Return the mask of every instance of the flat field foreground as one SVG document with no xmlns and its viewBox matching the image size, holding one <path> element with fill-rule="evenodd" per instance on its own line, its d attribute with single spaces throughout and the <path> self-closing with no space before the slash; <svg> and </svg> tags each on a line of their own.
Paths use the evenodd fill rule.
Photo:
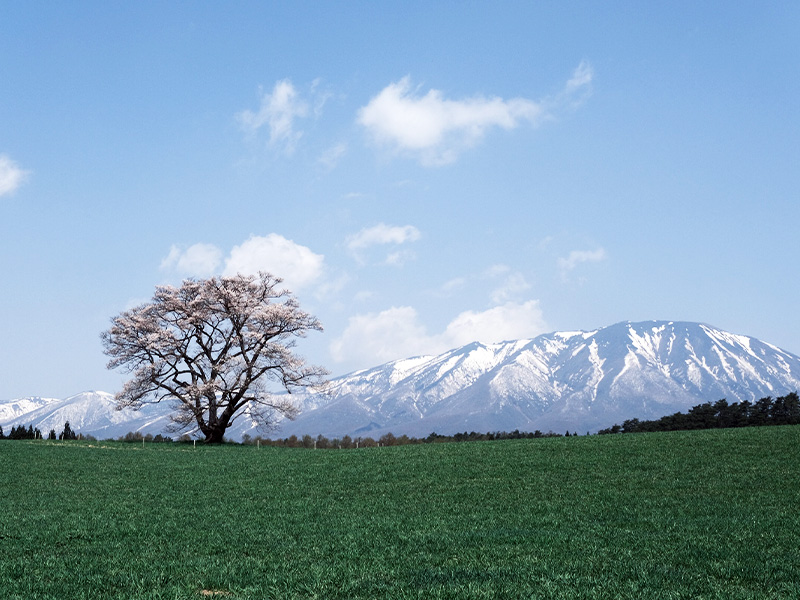
<svg viewBox="0 0 800 600">
<path fill-rule="evenodd" d="M 96 442 L 0 441 L 0 599 L 371 598 L 799 598 L 800 590 L 800 426 L 426 445 L 337 451 L 234 446 L 207 447 L 173 444 L 148 445 Z"/>
</svg>

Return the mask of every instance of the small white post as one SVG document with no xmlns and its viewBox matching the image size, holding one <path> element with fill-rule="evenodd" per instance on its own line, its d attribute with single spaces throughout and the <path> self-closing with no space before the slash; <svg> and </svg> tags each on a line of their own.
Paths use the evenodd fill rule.
<svg viewBox="0 0 800 600">
<path fill-rule="evenodd" d="M 193 442 L 193 447 L 196 448 L 196 439 L 194 439 Z"/>
</svg>

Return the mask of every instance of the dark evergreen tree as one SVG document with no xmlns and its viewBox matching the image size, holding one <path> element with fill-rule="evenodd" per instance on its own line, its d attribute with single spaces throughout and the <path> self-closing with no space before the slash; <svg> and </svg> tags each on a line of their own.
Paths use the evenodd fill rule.
<svg viewBox="0 0 800 600">
<path fill-rule="evenodd" d="M 772 397 L 766 397 L 758 400 L 753 407 L 752 411 L 752 415 L 750 420 L 750 424 L 756 426 L 769 424 L 770 419 L 770 415 L 772 411 Z"/>
<path fill-rule="evenodd" d="M 77 434 L 72 430 L 68 421 L 67 421 L 62 432 L 59 437 L 60 440 L 77 440 Z"/>
<path fill-rule="evenodd" d="M 732 427 L 742 427 L 750 425 L 750 420 L 752 413 L 752 403 L 746 400 L 739 403 L 731 405 L 732 413 Z"/>
<path fill-rule="evenodd" d="M 717 422 L 715 417 L 716 411 L 710 403 L 703 403 L 705 404 L 697 405 L 689 410 L 689 418 L 686 429 L 704 429 L 713 428 Z"/>
<path fill-rule="evenodd" d="M 733 426 L 734 420 L 734 411 L 731 405 L 729 405 L 726 399 L 719 399 L 713 406 L 715 412 L 716 422 L 715 426 L 719 428 L 728 428 Z"/>
<path fill-rule="evenodd" d="M 784 397 L 785 408 L 786 408 L 789 424 L 800 424 L 800 396 L 798 396 L 797 392 L 793 392 Z"/>
<path fill-rule="evenodd" d="M 770 419 L 774 424 L 779 425 L 795 424 L 800 422 L 800 400 L 795 392 L 782 397 L 778 397 L 774 400 L 770 414 Z"/>
</svg>

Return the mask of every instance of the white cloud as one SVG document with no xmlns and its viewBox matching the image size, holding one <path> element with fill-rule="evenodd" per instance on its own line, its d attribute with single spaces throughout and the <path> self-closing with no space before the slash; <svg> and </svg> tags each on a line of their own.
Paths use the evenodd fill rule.
<svg viewBox="0 0 800 600">
<path fill-rule="evenodd" d="M 462 100 L 447 100 L 441 91 L 433 89 L 422 95 L 412 88 L 410 78 L 407 76 L 383 89 L 358 111 L 357 122 L 366 128 L 376 142 L 389 147 L 399 153 L 415 156 L 424 166 L 442 165 L 455 161 L 460 153 L 478 143 L 492 128 L 514 129 L 524 122 L 536 126 L 561 104 L 569 102 L 581 91 L 587 89 L 592 79 L 592 69 L 585 63 L 581 63 L 567 83 L 563 92 L 554 98 L 539 102 L 523 98 L 504 99 L 497 97 L 489 98 L 478 96 Z"/>
<path fill-rule="evenodd" d="M 223 260 L 223 251 L 213 244 L 197 243 L 184 250 L 173 244 L 169 253 L 162 261 L 160 266 L 161 270 L 184 277 L 206 278 L 219 273 L 222 266 L 222 275 L 229 276 L 239 273 L 251 275 L 262 271 L 266 271 L 284 280 L 287 288 L 294 292 L 314 284 L 321 283 L 320 292 L 331 293 L 344 285 L 345 280 L 321 282 L 324 266 L 324 256 L 313 252 L 307 247 L 296 243 L 280 235 L 273 233 L 266 236 L 252 236 L 243 243 L 232 248 L 229 255 Z"/>
<path fill-rule="evenodd" d="M 162 260 L 161 269 L 165 271 L 174 271 L 182 276 L 202 278 L 209 277 L 216 272 L 222 261 L 222 251 L 212 244 L 197 243 L 182 251 L 178 246 L 172 245 L 169 255 Z"/>
<path fill-rule="evenodd" d="M 324 256 L 313 252 L 307 247 L 296 243 L 280 235 L 272 233 L 266 236 L 251 236 L 248 240 L 232 249 L 226 261 L 223 274 L 230 275 L 237 273 L 254 274 L 260 271 L 267 271 L 283 279 L 289 289 L 294 292 L 318 281 L 323 273 Z"/>
<path fill-rule="evenodd" d="M 0 197 L 11 194 L 20 187 L 30 173 L 20 168 L 18 164 L 5 154 L 0 155 Z"/>
<path fill-rule="evenodd" d="M 245 132 L 255 135 L 263 126 L 268 125 L 270 134 L 270 144 L 274 146 L 281 145 L 287 154 L 291 154 L 303 133 L 294 129 L 295 119 L 307 116 L 308 112 L 308 104 L 300 98 L 298 93 L 291 81 L 287 79 L 276 82 L 271 93 L 266 93 L 262 95 L 260 107 L 257 112 L 245 110 L 237 114 L 237 118 Z"/>
<path fill-rule="evenodd" d="M 378 363 L 426 352 L 423 347 L 427 338 L 424 326 L 419 323 L 415 309 L 407 307 L 393 307 L 379 313 L 352 316 L 342 336 L 333 341 L 330 347 L 331 355 L 336 362 L 354 361 L 364 365 L 372 366 Z"/>
<path fill-rule="evenodd" d="M 532 101 L 520 98 L 505 101 L 500 98 L 490 98 L 476 97 L 464 100 L 446 100 L 439 90 L 431 90 L 422 97 L 411 89 L 410 77 L 405 77 L 399 81 L 386 87 L 358 112 L 358 123 L 365 127 L 379 144 L 385 144 L 398 151 L 415 154 L 424 165 L 439 165 L 453 162 L 461 151 L 474 145 L 481 140 L 489 129 L 496 127 L 513 130 L 522 120 L 536 123 L 541 116 L 542 110 L 540 105 Z"/>
<path fill-rule="evenodd" d="M 562 278 L 566 279 L 569 273 L 581 264 L 586 263 L 594 263 L 602 261 L 607 258 L 607 254 L 603 248 L 599 248 L 595 250 L 572 250 L 566 258 L 563 257 L 558 259 L 558 265 Z"/>
<path fill-rule="evenodd" d="M 346 238 L 346 246 L 358 261 L 363 262 L 362 252 L 371 247 L 381 245 L 399 245 L 420 239 L 421 235 L 420 231 L 412 225 L 400 226 L 391 226 L 380 223 L 372 227 L 366 228 Z M 392 252 L 384 259 L 387 264 L 400 265 L 412 255 L 407 252 Z"/>
<path fill-rule="evenodd" d="M 546 331 L 547 327 L 537 300 L 530 300 L 524 303 L 508 302 L 481 312 L 467 311 L 460 314 L 448 325 L 442 337 L 443 341 L 447 347 L 459 346 L 475 341 L 487 343 L 534 337 Z"/>
<path fill-rule="evenodd" d="M 487 343 L 534 337 L 547 330 L 538 301 L 531 300 L 523 303 L 509 302 L 481 312 L 465 311 L 450 322 L 442 333 L 429 335 L 413 306 L 393 307 L 382 312 L 359 315 L 350 318 L 344 333 L 331 344 L 330 349 L 333 360 L 337 362 L 349 362 L 365 367 L 396 359 L 425 354 L 435 354 L 476 341 Z"/>
</svg>

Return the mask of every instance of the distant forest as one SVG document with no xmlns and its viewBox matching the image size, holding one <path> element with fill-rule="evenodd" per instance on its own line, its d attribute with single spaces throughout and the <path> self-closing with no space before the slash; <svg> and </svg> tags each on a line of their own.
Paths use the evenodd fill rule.
<svg viewBox="0 0 800 600">
<path fill-rule="evenodd" d="M 800 424 L 800 399 L 796 391 L 777 398 L 765 397 L 753 403 L 746 401 L 730 404 L 724 399 L 711 403 L 705 403 L 693 407 L 685 414 L 680 412 L 653 420 L 632 419 L 624 421 L 622 425 L 616 424 L 609 428 L 598 431 L 599 434 L 631 433 L 703 429 Z"/>
</svg>

